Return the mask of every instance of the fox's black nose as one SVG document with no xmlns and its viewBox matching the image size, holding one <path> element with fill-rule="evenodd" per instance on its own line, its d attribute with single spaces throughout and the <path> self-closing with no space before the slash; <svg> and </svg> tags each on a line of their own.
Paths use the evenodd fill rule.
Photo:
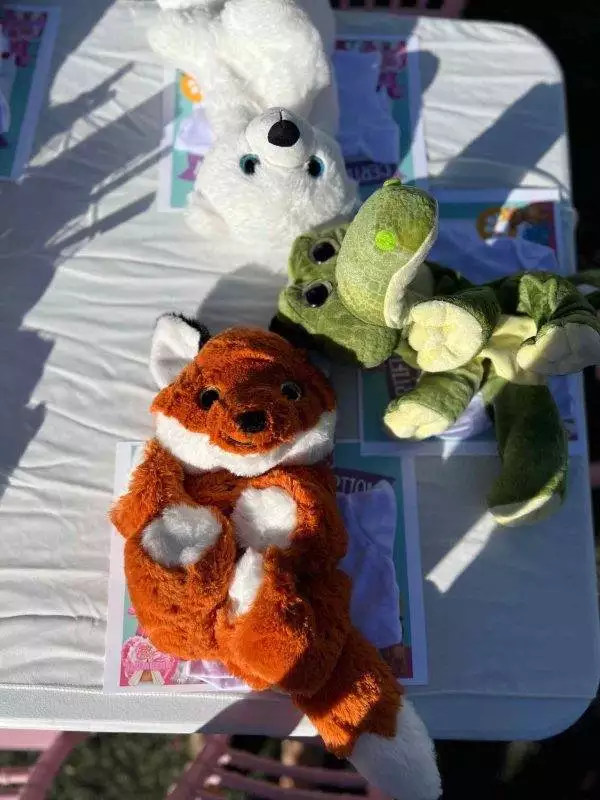
<svg viewBox="0 0 600 800">
<path fill-rule="evenodd" d="M 245 433 L 257 433 L 262 431 L 265 429 L 267 421 L 266 415 L 264 411 L 256 410 L 244 412 L 238 416 L 236 421 L 239 428 Z"/>
<path fill-rule="evenodd" d="M 296 124 L 288 120 L 282 119 L 273 124 L 268 133 L 268 142 L 274 146 L 283 147 L 291 147 L 296 144 L 300 137 L 300 131 Z"/>
</svg>

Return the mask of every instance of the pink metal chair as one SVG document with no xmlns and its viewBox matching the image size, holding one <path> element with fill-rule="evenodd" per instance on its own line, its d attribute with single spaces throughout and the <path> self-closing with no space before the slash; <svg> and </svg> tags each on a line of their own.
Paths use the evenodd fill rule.
<svg viewBox="0 0 600 800">
<path fill-rule="evenodd" d="M 341 10 L 374 11 L 433 16 L 452 18 L 460 17 L 466 5 L 466 0 L 334 0 L 333 5 Z"/>
<path fill-rule="evenodd" d="M 287 765 L 273 759 L 255 755 L 230 747 L 230 737 L 224 735 L 205 736 L 204 744 L 197 757 L 183 774 L 168 796 L 168 800 L 215 800 L 215 797 L 224 796 L 224 790 L 235 790 L 268 800 L 357 800 L 357 795 L 346 790 L 361 791 L 372 800 L 386 800 L 386 796 L 366 783 L 360 776 L 353 772 L 313 767 Z M 340 790 L 334 793 L 322 791 L 316 788 L 283 788 L 275 783 L 242 774 L 237 769 L 276 778 L 288 777 L 303 785 L 314 786 L 325 786 Z"/>
<path fill-rule="evenodd" d="M 34 765 L 22 767 L 0 767 L 0 800 L 44 800 L 56 775 L 73 748 L 89 736 L 85 733 L 66 733 L 58 731 L 16 730 L 0 730 L 0 751 L 35 751 L 41 753 Z"/>
</svg>

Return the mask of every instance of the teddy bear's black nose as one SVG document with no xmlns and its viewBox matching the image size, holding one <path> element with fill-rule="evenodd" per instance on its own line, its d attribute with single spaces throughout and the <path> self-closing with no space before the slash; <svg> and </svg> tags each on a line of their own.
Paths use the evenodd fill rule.
<svg viewBox="0 0 600 800">
<path fill-rule="evenodd" d="M 264 411 L 256 410 L 244 412 L 237 417 L 236 421 L 239 428 L 245 433 L 257 433 L 262 431 L 265 429 L 267 421 L 266 415 Z"/>
<path fill-rule="evenodd" d="M 283 147 L 291 147 L 296 144 L 300 137 L 300 131 L 296 124 L 288 120 L 282 119 L 273 124 L 268 133 L 268 142 L 274 146 Z"/>
</svg>

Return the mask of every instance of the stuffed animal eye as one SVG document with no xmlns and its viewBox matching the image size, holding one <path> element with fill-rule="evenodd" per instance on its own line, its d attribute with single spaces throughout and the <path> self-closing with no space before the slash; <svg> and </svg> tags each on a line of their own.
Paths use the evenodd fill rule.
<svg viewBox="0 0 600 800">
<path fill-rule="evenodd" d="M 256 155 L 248 154 L 241 157 L 239 164 L 242 171 L 247 175 L 252 175 L 256 172 L 256 168 L 260 163 L 260 159 Z"/>
<path fill-rule="evenodd" d="M 311 248 L 309 256 L 310 256 L 311 260 L 317 264 L 322 264 L 328 261 L 337 254 L 337 249 L 331 241 L 327 240 L 319 241 Z"/>
<path fill-rule="evenodd" d="M 324 173 L 325 169 L 325 164 L 319 157 L 315 156 L 311 156 L 307 163 L 306 168 L 309 175 L 314 178 L 318 178 Z"/>
<path fill-rule="evenodd" d="M 318 308 L 324 305 L 327 301 L 332 291 L 332 287 L 330 283 L 326 282 L 317 282 L 308 286 L 303 293 L 303 297 L 308 306 L 314 308 Z"/>
<path fill-rule="evenodd" d="M 302 391 L 299 385 L 291 381 L 287 381 L 282 384 L 281 388 L 281 392 L 284 397 L 291 401 L 295 401 L 299 400 L 302 396 Z"/>
<path fill-rule="evenodd" d="M 212 388 L 202 390 L 198 395 L 197 400 L 199 406 L 204 410 L 209 410 L 214 403 L 219 399 L 219 393 L 216 389 Z"/>
</svg>

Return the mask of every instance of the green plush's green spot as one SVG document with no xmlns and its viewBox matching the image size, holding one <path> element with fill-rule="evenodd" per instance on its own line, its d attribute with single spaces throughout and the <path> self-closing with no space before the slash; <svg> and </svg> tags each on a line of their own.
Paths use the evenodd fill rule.
<svg viewBox="0 0 600 800">
<path fill-rule="evenodd" d="M 391 186 L 401 186 L 402 184 L 401 180 L 398 178 L 391 178 L 387 180 L 386 180 L 383 185 L 384 187 Z"/>
<path fill-rule="evenodd" d="M 394 250 L 398 244 L 395 234 L 389 230 L 379 230 L 375 237 L 375 245 L 380 251 L 387 252 Z"/>
</svg>

